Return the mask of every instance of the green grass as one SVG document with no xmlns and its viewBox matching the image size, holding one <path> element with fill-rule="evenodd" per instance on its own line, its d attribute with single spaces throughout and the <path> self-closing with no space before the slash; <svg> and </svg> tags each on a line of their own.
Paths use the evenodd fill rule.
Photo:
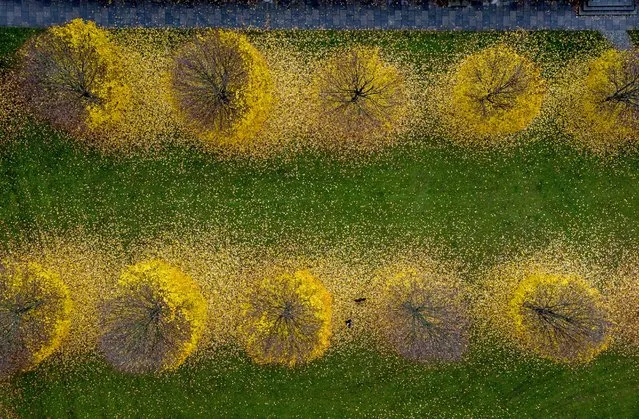
<svg viewBox="0 0 639 419">
<path fill-rule="evenodd" d="M 457 366 L 429 368 L 382 356 L 359 347 L 356 351 L 331 354 L 307 367 L 297 370 L 256 366 L 245 358 L 223 356 L 184 366 L 176 372 L 159 377 L 145 376 L 137 377 L 125 376 L 114 372 L 100 361 L 90 359 L 64 369 L 44 366 L 19 378 L 14 385 L 23 393 L 18 413 L 25 417 L 236 417 L 349 417 L 353 416 L 396 417 L 635 417 L 639 412 L 637 389 L 639 370 L 633 367 L 635 361 L 609 354 L 602 356 L 586 368 L 572 369 L 510 357 L 497 353 L 484 354 Z"/>
<path fill-rule="evenodd" d="M 320 239 L 331 246 L 350 239 L 365 246 L 391 245 L 409 240 L 431 242 L 450 249 L 471 268 L 506 252 L 531 247 L 542 248 L 555 237 L 590 248 L 633 249 L 639 242 L 639 157 L 631 154 L 605 161 L 568 145 L 558 132 L 546 132 L 538 141 L 506 151 L 474 153 L 430 139 L 353 164 L 326 156 L 303 155 L 291 160 L 256 164 L 238 160 L 221 160 L 193 149 L 173 148 L 155 157 L 106 156 L 86 150 L 42 126 L 32 126 L 23 136 L 0 145 L 0 242 L 6 251 L 16 242 L 29 242 L 44 232 L 61 232 L 76 227 L 127 243 L 166 232 L 175 238 L 209 225 L 222 227 L 237 240 L 252 243 L 276 244 L 284 239 Z M 10 403 L 24 417 L 127 417 L 258 416 L 280 415 L 319 416 L 504 416 L 567 417 L 637 416 L 639 412 L 639 372 L 635 360 L 607 353 L 589 366 L 574 370 L 497 353 L 473 353 L 473 358 L 457 366 L 433 369 L 385 358 L 362 349 L 336 352 L 299 372 L 254 366 L 243 358 L 226 356 L 198 362 L 162 377 L 133 377 L 116 374 L 97 360 L 89 359 L 65 366 L 52 362 L 18 378 L 11 385 L 20 390 L 21 398 Z M 500 34 L 389 32 L 380 41 L 433 68 L 475 45 L 486 45 L 498 39 Z M 539 58 L 548 69 L 557 69 L 576 56 L 598 53 L 605 45 L 600 36 L 589 33 L 539 32 L 526 40 L 539 49 Z M 302 32 L 279 33 L 301 48 L 323 48 L 341 43 L 375 40 L 374 32 L 326 32 L 319 35 Z M 0 29 L 0 62 L 11 63 L 10 55 L 33 31 Z M 2 406 L 4 387 L 0 393 L 0 415 Z"/>
<path fill-rule="evenodd" d="M 355 166 L 336 159 L 306 156 L 290 162 L 272 162 L 264 167 L 239 161 L 222 161 L 190 149 L 170 149 L 160 158 L 113 158 L 86 151 L 40 127 L 23 139 L 0 149 L 0 236 L 5 243 L 43 231 L 63 231 L 77 226 L 128 241 L 168 232 L 178 237 L 206 225 L 220 226 L 238 239 L 252 243 L 275 243 L 283 238 L 313 238 L 338 243 L 348 238 L 388 245 L 410 238 L 420 241 L 434 241 L 458 252 L 469 264 L 521 245 L 545 245 L 552 238 L 564 237 L 608 247 L 612 243 L 635 246 L 639 235 L 639 165 L 636 156 L 620 157 L 612 164 L 568 147 L 540 142 L 507 152 L 496 152 L 484 155 L 470 154 L 462 148 L 421 146 L 401 149 Z"/>
<path fill-rule="evenodd" d="M 14 57 L 15 52 L 29 37 L 41 31 L 37 29 L 13 28 L 0 28 L 0 70 L 9 67 L 15 62 Z"/>
</svg>

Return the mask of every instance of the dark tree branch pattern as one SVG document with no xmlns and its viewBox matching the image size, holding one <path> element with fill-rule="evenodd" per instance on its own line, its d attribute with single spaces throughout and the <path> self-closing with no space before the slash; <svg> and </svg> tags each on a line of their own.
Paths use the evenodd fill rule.
<svg viewBox="0 0 639 419">
<path fill-rule="evenodd" d="M 173 88 L 178 107 L 190 120 L 195 121 L 203 131 L 223 131 L 231 129 L 235 122 L 240 118 L 246 110 L 242 98 L 248 79 L 247 63 L 236 45 L 221 40 L 219 33 L 215 32 L 204 38 L 198 38 L 176 58 L 173 73 Z"/>
<path fill-rule="evenodd" d="M 459 290 L 452 287 L 416 276 L 413 282 L 408 283 L 402 282 L 389 286 L 385 300 L 382 323 L 386 338 L 392 347 L 402 356 L 408 359 L 424 362 L 448 362 L 460 360 L 467 350 L 468 342 L 469 322 Z"/>
</svg>

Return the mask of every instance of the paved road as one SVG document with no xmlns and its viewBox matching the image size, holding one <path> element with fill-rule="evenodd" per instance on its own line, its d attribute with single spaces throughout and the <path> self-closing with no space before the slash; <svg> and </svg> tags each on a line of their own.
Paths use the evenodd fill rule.
<svg viewBox="0 0 639 419">
<path fill-rule="evenodd" d="M 639 27 L 639 16 L 589 17 L 579 16 L 566 4 L 548 3 L 533 5 L 494 6 L 453 8 L 442 8 L 430 6 L 418 7 L 385 8 L 356 6 L 330 6 L 315 8 L 308 6 L 293 6 L 289 8 L 263 3 L 253 7 L 242 6 L 182 5 L 172 5 L 168 6 L 152 3 L 104 6 L 101 2 L 90 0 L 75 1 L 11 0 L 0 0 L 0 26 L 17 26 L 40 27 L 63 23 L 77 17 L 94 20 L 100 25 L 110 27 L 138 26 L 153 27 L 217 27 L 240 28 L 251 27 L 262 28 L 391 29 L 459 30 L 552 29 L 586 29 L 599 30 L 620 47 L 627 47 L 629 43 L 626 30 Z"/>
</svg>

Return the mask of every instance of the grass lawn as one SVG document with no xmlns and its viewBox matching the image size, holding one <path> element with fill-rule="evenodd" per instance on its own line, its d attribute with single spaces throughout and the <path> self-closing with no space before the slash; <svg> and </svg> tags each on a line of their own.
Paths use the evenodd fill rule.
<svg viewBox="0 0 639 419">
<path fill-rule="evenodd" d="M 277 245 L 280 240 L 310 238 L 336 244 L 349 239 L 365 247 L 392 245 L 410 240 L 436 243 L 454 251 L 471 270 L 503 253 L 543 247 L 557 237 L 583 247 L 615 252 L 635 248 L 639 243 L 639 157 L 631 154 L 604 160 L 568 144 L 558 131 L 542 133 L 546 137 L 509 150 L 473 152 L 429 138 L 411 146 L 399 147 L 363 162 L 347 162 L 329 156 L 303 155 L 291 160 L 260 163 L 220 159 L 193 149 L 173 148 L 157 156 L 105 156 L 82 148 L 44 126 L 32 126 L 20 138 L 0 145 L 0 242 L 5 248 L 37 237 L 42 232 L 60 232 L 80 226 L 93 233 L 128 242 L 165 233 L 176 238 L 207 225 L 223 227 L 236 241 Z M 636 416 L 639 412 L 639 374 L 637 360 L 606 353 L 589 366 L 575 370 L 494 352 L 478 353 L 462 365 L 433 369 L 392 360 L 359 348 L 332 354 L 299 371 L 259 367 L 242 358 L 227 356 L 196 362 L 164 377 L 128 377 L 113 372 L 99 361 L 89 359 L 63 368 L 54 361 L 16 379 L 12 384 L 22 396 L 7 403 L 24 417 L 154 416 L 158 417 L 299 415 L 341 417 L 346 415 L 447 416 Z M 462 33 L 393 32 L 384 34 L 383 46 L 400 49 L 427 66 L 448 62 L 471 45 L 486 45 L 501 36 L 496 33 Z M 546 71 L 560 71 L 562 63 L 578 55 L 593 53 L 605 47 L 603 39 L 588 32 L 541 32 L 530 35 Z M 312 34 L 301 31 L 281 33 L 301 48 L 321 48 L 341 42 L 374 42 L 374 32 Z M 13 51 L 34 31 L 0 28 L 0 67 L 7 66 Z"/>
<path fill-rule="evenodd" d="M 359 416 L 394 417 L 508 416 L 521 417 L 635 417 L 639 411 L 638 383 L 639 373 L 635 363 L 613 355 L 603 355 L 587 367 L 574 370 L 545 363 L 531 362 L 494 353 L 484 354 L 457 366 L 432 369 L 398 360 L 385 358 L 361 348 L 353 351 L 331 354 L 303 369 L 291 371 L 279 368 L 257 367 L 248 359 L 235 357 L 220 357 L 183 366 L 176 373 L 158 377 L 131 377 L 115 373 L 100 361 L 88 360 L 63 370 L 43 367 L 36 372 L 23 375 L 15 384 L 22 392 L 18 413 L 26 417 L 212 417 L 264 417 L 268 416 L 337 417 Z"/>
<path fill-rule="evenodd" d="M 388 245 L 409 238 L 435 241 L 457 251 L 470 264 L 520 246 L 545 246 L 550 239 L 564 236 L 576 242 L 599 242 L 600 247 L 633 246 L 639 237 L 639 191 L 637 187 L 639 168 L 637 157 L 618 158 L 613 165 L 565 146 L 550 146 L 539 143 L 503 153 L 497 152 L 486 155 L 469 155 L 464 149 L 425 147 L 396 150 L 363 165 L 350 165 L 328 158 L 309 157 L 257 167 L 240 161 L 221 161 L 192 150 L 178 149 L 165 153 L 162 158 L 108 158 L 95 153 L 86 153 L 39 126 L 22 141 L 7 145 L 0 150 L 1 237 L 4 243 L 42 231 L 61 230 L 81 225 L 100 234 L 115 235 L 125 241 L 169 231 L 176 236 L 210 223 L 226 228 L 242 241 L 271 244 L 283 238 L 309 237 L 337 243 L 348 238 Z"/>
</svg>

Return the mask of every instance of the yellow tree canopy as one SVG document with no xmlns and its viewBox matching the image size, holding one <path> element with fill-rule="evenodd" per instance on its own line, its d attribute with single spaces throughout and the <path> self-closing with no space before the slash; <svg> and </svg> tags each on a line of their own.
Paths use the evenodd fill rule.
<svg viewBox="0 0 639 419">
<path fill-rule="evenodd" d="M 123 70 L 121 52 L 110 40 L 107 32 L 99 28 L 91 21 L 86 22 L 81 19 L 76 19 L 65 25 L 51 27 L 43 34 L 28 43 L 23 53 L 22 70 L 23 86 L 27 93 L 28 100 L 37 114 L 55 125 L 72 132 L 85 132 L 110 126 L 121 120 L 130 100 L 130 88 Z"/>
<path fill-rule="evenodd" d="M 546 88 L 539 69 L 531 60 L 519 54 L 509 47 L 501 44 L 483 50 L 466 57 L 457 67 L 453 76 L 451 96 L 444 106 L 451 107 L 445 111 L 449 116 L 448 124 L 458 135 L 469 135 L 475 137 L 484 137 L 503 136 L 515 133 L 524 129 L 539 115 Z"/>
<path fill-rule="evenodd" d="M 243 319 L 239 329 L 247 352 L 255 362 L 262 364 L 278 364 L 292 367 L 309 362 L 321 356 L 328 348 L 331 335 L 332 297 L 323 284 L 308 271 L 302 270 L 289 274 L 284 274 L 262 280 L 248 295 L 242 307 Z"/>
<path fill-rule="evenodd" d="M 577 275 L 562 275 L 539 272 L 535 272 L 526 276 L 515 290 L 509 304 L 509 312 L 513 327 L 514 337 L 521 345 L 544 357 L 563 362 L 588 362 L 607 347 L 609 342 L 609 330 L 611 325 L 601 297 L 598 291 Z"/>
<path fill-rule="evenodd" d="M 566 122 L 568 130 L 572 135 L 585 140 L 596 148 L 613 145 L 619 145 L 629 141 L 636 140 L 639 127 L 639 58 L 635 51 L 625 51 L 609 50 L 589 63 L 586 75 L 582 80 L 574 83 L 572 95 L 572 105 L 570 111 L 566 113 Z"/>
<path fill-rule="evenodd" d="M 35 262 L 0 265 L 0 328 L 2 335 L 0 342 L 0 376 L 7 375 L 33 368 L 53 353 L 60 345 L 68 331 L 72 304 L 68 290 L 58 275 Z"/>
<path fill-rule="evenodd" d="M 324 63 L 315 79 L 315 93 L 321 115 L 320 124 L 332 134 L 353 137 L 360 137 L 388 132 L 394 129 L 406 112 L 407 93 L 403 77 L 396 67 L 382 59 L 378 48 L 355 47 L 348 50 L 338 52 Z"/>
<path fill-rule="evenodd" d="M 161 260 L 153 259 L 130 266 L 121 274 L 118 285 L 117 296 L 105 303 L 103 319 L 103 334 L 100 341 L 101 350 L 109 362 L 117 369 L 133 373 L 156 372 L 177 369 L 194 350 L 203 333 L 207 315 L 207 304 L 201 293 L 199 286 L 188 276 L 178 269 Z"/>
<path fill-rule="evenodd" d="M 273 104 L 273 81 L 265 59 L 243 34 L 223 30 L 215 30 L 199 36 L 176 55 L 172 75 L 172 94 L 175 107 L 182 120 L 203 140 L 219 144 L 241 144 L 249 141 L 259 132 L 267 118 Z"/>
</svg>

